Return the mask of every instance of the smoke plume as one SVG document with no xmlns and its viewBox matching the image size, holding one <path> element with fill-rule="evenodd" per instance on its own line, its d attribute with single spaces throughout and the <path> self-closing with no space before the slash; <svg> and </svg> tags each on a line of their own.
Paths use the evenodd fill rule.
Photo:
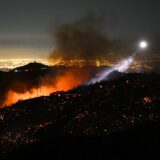
<svg viewBox="0 0 160 160">
<path fill-rule="evenodd" d="M 114 40 L 109 39 L 106 35 L 106 34 L 103 30 L 103 20 L 100 18 L 93 15 L 88 15 L 84 17 L 83 17 L 75 22 L 63 24 L 58 26 L 54 32 L 54 51 L 51 53 L 50 57 L 52 60 L 59 59 L 67 61 L 68 60 L 87 60 L 85 61 L 92 60 L 99 60 L 107 58 L 107 55 L 111 52 L 115 52 L 119 45 L 119 42 Z"/>
</svg>

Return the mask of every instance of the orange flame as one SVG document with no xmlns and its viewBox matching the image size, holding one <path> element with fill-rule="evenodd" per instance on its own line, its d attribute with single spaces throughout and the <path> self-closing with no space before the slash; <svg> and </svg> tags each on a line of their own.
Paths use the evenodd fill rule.
<svg viewBox="0 0 160 160">
<path fill-rule="evenodd" d="M 74 88 L 75 87 L 81 84 L 87 79 L 89 74 L 85 72 L 84 73 L 75 71 L 66 71 L 63 75 L 56 77 L 56 81 L 54 77 L 53 79 L 54 81 L 54 85 L 50 84 L 47 81 L 45 77 L 44 78 L 42 83 L 41 86 L 33 88 L 31 88 L 31 89 L 21 93 L 10 90 L 8 92 L 6 96 L 6 99 L 1 107 L 8 106 L 9 106 L 21 100 L 24 100 L 33 98 L 43 96 L 48 96 L 52 93 L 58 91 L 67 91 Z"/>
</svg>

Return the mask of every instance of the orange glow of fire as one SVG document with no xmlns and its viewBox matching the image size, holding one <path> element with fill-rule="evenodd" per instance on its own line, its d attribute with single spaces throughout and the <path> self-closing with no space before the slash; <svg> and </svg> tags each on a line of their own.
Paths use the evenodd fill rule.
<svg viewBox="0 0 160 160">
<path fill-rule="evenodd" d="M 30 90 L 23 93 L 18 93 L 11 90 L 9 90 L 7 94 L 6 99 L 2 106 L 9 106 L 21 100 L 32 99 L 30 98 L 40 97 L 38 96 L 42 95 L 42 94 L 39 93 L 40 88 L 34 88 Z M 54 92 L 54 89 L 47 87 L 43 87 L 42 86 L 41 91 L 43 88 L 43 96 L 47 96 L 51 93 Z"/>
<path fill-rule="evenodd" d="M 33 98 L 43 96 L 48 96 L 52 93 L 58 91 L 67 91 L 74 88 L 75 87 L 81 84 L 87 79 L 88 75 L 88 73 L 82 73 L 80 72 L 78 73 L 74 71 L 69 71 L 60 76 L 56 77 L 56 81 L 54 78 L 54 85 L 45 83 L 45 77 L 40 87 L 36 88 L 36 87 L 26 91 L 22 93 L 14 92 L 16 91 L 9 90 L 6 96 L 6 99 L 1 107 L 8 106 L 9 106 L 21 100 L 24 100 Z"/>
</svg>

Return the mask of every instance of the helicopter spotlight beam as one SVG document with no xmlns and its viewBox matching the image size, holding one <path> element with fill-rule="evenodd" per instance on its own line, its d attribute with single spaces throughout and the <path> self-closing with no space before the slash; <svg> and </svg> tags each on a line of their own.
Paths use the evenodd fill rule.
<svg viewBox="0 0 160 160">
<path fill-rule="evenodd" d="M 133 62 L 138 52 L 139 51 L 143 49 L 146 49 L 148 47 L 148 43 L 145 41 L 141 41 L 138 45 L 138 50 L 137 48 L 136 52 L 132 53 L 132 55 L 126 59 L 122 61 L 115 66 L 110 69 L 105 69 L 107 70 L 103 71 L 97 76 L 90 80 L 88 84 L 94 84 L 101 81 L 105 79 L 107 79 L 107 78 L 112 72 L 116 71 L 123 72 L 127 70 L 128 68 Z"/>
</svg>

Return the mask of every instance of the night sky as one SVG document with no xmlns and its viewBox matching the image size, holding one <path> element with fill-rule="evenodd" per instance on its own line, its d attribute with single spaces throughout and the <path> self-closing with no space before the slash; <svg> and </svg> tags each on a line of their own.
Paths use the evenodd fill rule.
<svg viewBox="0 0 160 160">
<path fill-rule="evenodd" d="M 1 0 L 0 7 L 0 58 L 11 58 L 38 57 L 43 57 L 47 56 L 54 46 L 52 40 L 51 31 L 56 25 L 60 23 L 71 22 L 79 18 L 89 12 L 93 12 L 98 15 L 103 15 L 108 35 L 113 38 L 124 39 L 139 39 L 144 38 L 148 39 L 154 36 L 160 35 L 160 20 L 159 18 L 160 14 L 160 10 L 159 8 L 160 4 L 159 0 Z"/>
</svg>

